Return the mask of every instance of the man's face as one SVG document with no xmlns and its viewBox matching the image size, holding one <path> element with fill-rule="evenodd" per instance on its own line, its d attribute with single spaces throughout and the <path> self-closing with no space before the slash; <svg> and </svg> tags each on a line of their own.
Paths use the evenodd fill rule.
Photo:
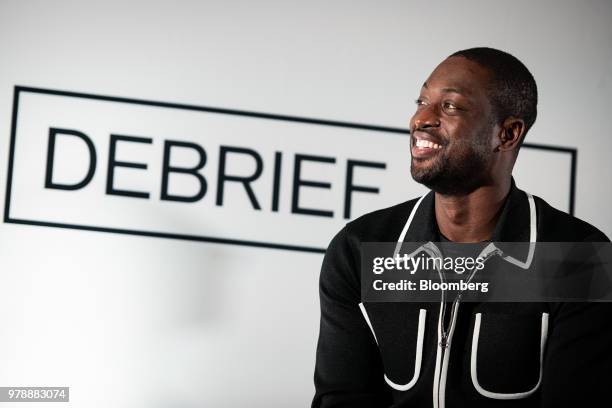
<svg viewBox="0 0 612 408">
<path fill-rule="evenodd" d="M 462 57 L 450 57 L 441 63 L 424 83 L 417 101 L 417 109 L 410 121 L 411 139 L 411 172 L 414 179 L 441 194 L 466 194 L 481 186 L 488 184 L 492 166 L 495 135 L 499 132 L 500 128 L 493 119 L 492 109 L 486 90 L 490 80 L 490 73 L 479 65 Z"/>
</svg>

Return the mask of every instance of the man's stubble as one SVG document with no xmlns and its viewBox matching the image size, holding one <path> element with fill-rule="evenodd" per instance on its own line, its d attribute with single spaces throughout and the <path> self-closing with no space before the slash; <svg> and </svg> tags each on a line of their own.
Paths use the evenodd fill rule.
<svg viewBox="0 0 612 408">
<path fill-rule="evenodd" d="M 461 195 L 470 193 L 480 186 L 488 184 L 489 169 L 492 161 L 492 154 L 489 140 L 491 127 L 486 125 L 477 135 L 469 140 L 464 139 L 456 140 L 446 145 L 443 151 L 431 158 L 425 160 L 412 158 L 411 163 L 411 173 L 414 180 L 443 195 Z M 423 163 L 427 161 L 431 162 L 424 166 L 415 165 L 415 161 Z"/>
</svg>

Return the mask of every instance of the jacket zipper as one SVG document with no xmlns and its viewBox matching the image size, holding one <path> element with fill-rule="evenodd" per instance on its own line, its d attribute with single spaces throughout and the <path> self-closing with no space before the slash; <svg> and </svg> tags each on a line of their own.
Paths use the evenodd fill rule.
<svg viewBox="0 0 612 408">
<path fill-rule="evenodd" d="M 445 327 L 446 301 L 445 291 L 442 295 L 441 307 L 439 319 L 439 340 L 437 353 L 441 357 L 436 359 L 436 367 L 434 385 L 434 408 L 445 408 L 445 401 L 446 381 L 449 363 L 449 356 L 459 307 L 462 297 L 462 292 L 458 293 L 452 304 L 451 315 L 448 328 Z M 496 253 L 492 252 L 485 255 L 483 261 L 484 263 Z M 466 281 L 470 282 L 477 270 L 473 269 Z M 440 274 L 441 280 L 444 280 L 443 275 Z M 482 252 L 477 256 L 481 257 L 483 254 Z"/>
<path fill-rule="evenodd" d="M 446 302 L 441 302 L 441 307 L 439 319 L 439 335 L 438 352 L 439 358 L 436 359 L 436 377 L 434 381 L 434 408 L 445 408 L 445 399 L 446 381 L 448 370 L 450 351 L 460 300 L 460 295 L 454 301 L 451 310 L 451 316 L 448 328 L 444 325 L 446 309 Z"/>
</svg>

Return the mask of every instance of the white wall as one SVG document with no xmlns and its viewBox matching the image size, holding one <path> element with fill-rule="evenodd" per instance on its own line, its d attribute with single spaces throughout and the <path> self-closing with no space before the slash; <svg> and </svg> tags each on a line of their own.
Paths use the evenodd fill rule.
<svg viewBox="0 0 612 408">
<path fill-rule="evenodd" d="M 304 2 L 264 1 L 136 2 L 0 1 L 0 202 L 5 203 L 13 87 L 19 85 L 399 127 L 406 127 L 421 83 L 438 62 L 457 49 L 483 45 L 505 49 L 523 60 L 536 77 L 540 93 L 539 116 L 529 135 L 529 142 L 578 148 L 576 214 L 612 236 L 612 186 L 608 179 L 612 171 L 612 129 L 609 96 L 612 92 L 612 2 L 602 1 L 437 2 L 425 5 L 419 2 L 314 1 Z M 313 393 L 312 378 L 318 323 L 317 277 L 322 255 L 316 254 L 4 223 L 0 229 L 0 386 L 71 386 L 71 405 L 77 407 L 241 407 L 307 406 Z M 518 186 L 531 186 L 530 191 L 563 206 L 568 175 L 545 172 L 541 155 L 519 161 Z M 333 140 L 301 139 L 295 143 L 320 154 L 352 149 Z M 407 175 L 393 180 L 411 192 L 419 191 Z M 168 213 L 169 221 L 190 222 L 177 208 Z M 344 221 L 337 217 L 321 228 L 336 230 Z M 290 231 L 297 236 L 314 236 L 305 228 Z M 284 213 L 277 222 L 291 222 L 295 216 Z M 227 211 L 228 228 L 234 228 L 231 210 Z M 257 135 L 252 135 L 244 143 L 258 143 Z M 399 201 L 390 195 L 388 205 Z M 233 210 L 242 217 L 249 213 Z"/>
</svg>

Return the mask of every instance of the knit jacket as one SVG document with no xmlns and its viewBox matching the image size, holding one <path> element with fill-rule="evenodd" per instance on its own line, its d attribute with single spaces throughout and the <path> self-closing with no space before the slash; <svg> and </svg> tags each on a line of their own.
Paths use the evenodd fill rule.
<svg viewBox="0 0 612 408">
<path fill-rule="evenodd" d="M 314 380 L 316 392 L 312 404 L 313 408 L 348 407 L 352 408 L 405 407 L 451 408 L 456 407 L 548 407 L 587 406 L 608 396 L 606 392 L 612 385 L 612 303 L 502 303 L 484 302 L 458 303 L 455 311 L 450 303 L 434 303 L 362 302 L 360 268 L 361 242 L 396 242 L 410 214 L 415 213 L 404 238 L 405 243 L 435 241 L 439 237 L 434 210 L 435 195 L 430 191 L 420 202 L 416 199 L 365 215 L 347 224 L 332 240 L 326 252 L 321 270 L 319 287 L 321 316 Z M 537 242 L 610 242 L 603 233 L 589 224 L 552 207 L 539 197 L 529 195 L 517 188 L 513 181 L 491 240 L 502 242 L 532 241 L 535 233 Z M 452 311 L 449 321 L 450 337 L 441 342 L 442 308 Z"/>
</svg>

